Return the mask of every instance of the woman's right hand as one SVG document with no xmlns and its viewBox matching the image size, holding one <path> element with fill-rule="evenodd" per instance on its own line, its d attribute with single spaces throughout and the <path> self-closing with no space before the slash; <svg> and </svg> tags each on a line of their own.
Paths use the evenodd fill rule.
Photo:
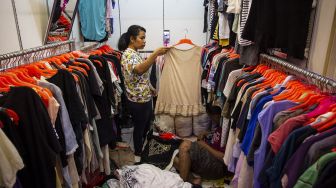
<svg viewBox="0 0 336 188">
<path fill-rule="evenodd" d="M 165 55 L 163 54 L 167 53 L 167 51 L 171 48 L 169 47 L 159 47 L 161 48 L 157 48 L 154 52 L 155 55 L 158 56 Z"/>
</svg>

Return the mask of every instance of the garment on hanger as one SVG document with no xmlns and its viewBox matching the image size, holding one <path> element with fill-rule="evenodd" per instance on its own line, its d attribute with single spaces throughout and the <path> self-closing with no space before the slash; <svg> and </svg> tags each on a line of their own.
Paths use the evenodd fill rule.
<svg viewBox="0 0 336 188">
<path fill-rule="evenodd" d="M 165 56 L 165 63 L 160 80 L 160 88 L 156 104 L 155 111 L 156 114 L 169 114 L 173 116 L 177 115 L 188 116 L 197 115 L 205 111 L 203 105 L 202 107 L 200 90 L 201 86 L 201 71 L 202 71 L 200 59 L 201 57 L 201 47 L 196 46 L 188 50 L 179 50 L 174 47 L 169 50 Z"/>
<path fill-rule="evenodd" d="M 97 41 L 101 42 L 102 41 L 107 40 L 107 36 L 105 19 L 106 15 L 106 0 L 101 0 L 93 2 L 94 1 L 87 0 L 83 0 L 79 2 L 78 8 L 80 20 L 81 30 L 82 34 L 86 40 L 91 41 Z"/>
<path fill-rule="evenodd" d="M 103 58 L 102 54 L 114 55 L 120 58 L 120 53 L 112 51 L 107 45 L 98 49 L 90 52 L 93 56 L 88 59 L 79 57 L 78 53 L 71 52 L 40 61 L 6 70 L 0 75 L 0 89 L 2 93 L 0 100 L 0 127 L 15 147 L 23 161 L 24 166 L 17 165 L 17 169 L 12 168 L 12 173 L 0 174 L 1 184 L 5 181 L 11 184 L 15 183 L 14 187 L 21 185 L 25 187 L 54 187 L 59 186 L 78 187 L 79 183 L 90 185 L 95 172 L 101 167 L 100 171 L 110 175 L 109 156 L 107 151 L 109 143 L 112 148 L 117 136 L 116 125 L 113 117 L 123 108 L 120 104 L 120 96 L 116 92 L 116 85 L 111 84 L 113 80 L 118 81 L 116 69 Z M 105 104 L 107 111 L 103 112 L 101 104 Z M 112 109 L 118 105 L 118 111 Z M 101 122 L 108 118 L 108 123 Z M 111 93 L 106 95 L 106 89 Z M 1 163 L 1 169 L 6 166 Z M 5 179 L 11 176 L 12 180 Z M 86 58 L 86 54 L 81 54 Z"/>
</svg>

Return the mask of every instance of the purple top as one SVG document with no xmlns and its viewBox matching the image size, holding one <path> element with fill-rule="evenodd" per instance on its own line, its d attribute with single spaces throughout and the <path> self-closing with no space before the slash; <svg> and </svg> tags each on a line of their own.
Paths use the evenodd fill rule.
<svg viewBox="0 0 336 188">
<path fill-rule="evenodd" d="M 262 135 L 260 147 L 255 151 L 254 156 L 254 188 L 260 188 L 261 186 L 258 180 L 258 177 L 263 166 L 265 158 L 266 153 L 267 139 L 272 129 L 273 125 L 273 119 L 275 115 L 279 112 L 293 107 L 297 105 L 298 104 L 288 100 L 282 100 L 284 101 L 275 102 L 271 104 L 266 108 L 260 112 L 258 116 L 258 120 L 260 124 L 261 132 Z"/>
</svg>

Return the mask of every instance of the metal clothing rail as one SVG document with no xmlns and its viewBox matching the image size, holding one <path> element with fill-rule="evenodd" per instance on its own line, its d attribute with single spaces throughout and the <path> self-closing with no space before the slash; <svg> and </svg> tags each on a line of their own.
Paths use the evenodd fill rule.
<svg viewBox="0 0 336 188">
<path fill-rule="evenodd" d="M 84 46 L 80 48 L 80 51 L 86 52 L 91 50 L 94 49 L 98 48 L 102 43 L 96 42 L 92 43 L 94 44 L 90 44 L 86 46 Z"/>
<path fill-rule="evenodd" d="M 280 66 L 284 72 L 288 72 L 308 81 L 312 80 L 313 83 L 320 87 L 320 89 L 330 91 L 336 91 L 336 81 L 313 72 L 306 70 L 303 69 L 291 64 L 284 60 L 276 57 L 265 54 L 261 54 L 260 57 L 260 63 L 274 65 L 274 64 Z"/>
<path fill-rule="evenodd" d="M 153 53 L 155 51 L 152 50 L 148 50 L 150 51 L 137 51 L 140 53 Z"/>
<path fill-rule="evenodd" d="M 1 55 L 0 56 L 0 71 L 10 68 L 34 62 L 35 61 L 39 61 L 39 60 L 69 52 L 73 50 L 74 40 L 68 40 L 70 41 L 59 42 L 38 47 L 26 49 L 25 50 L 13 52 Z"/>
</svg>

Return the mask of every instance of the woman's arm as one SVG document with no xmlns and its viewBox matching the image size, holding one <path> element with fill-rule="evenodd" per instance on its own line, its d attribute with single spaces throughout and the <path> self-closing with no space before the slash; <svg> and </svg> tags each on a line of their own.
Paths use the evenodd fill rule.
<svg viewBox="0 0 336 188">
<path fill-rule="evenodd" d="M 147 71 L 155 62 L 156 57 L 157 57 L 166 53 L 169 49 L 168 47 L 162 47 L 157 49 L 144 61 L 145 62 L 139 64 L 134 67 L 134 71 L 136 74 L 141 75 Z"/>
</svg>

